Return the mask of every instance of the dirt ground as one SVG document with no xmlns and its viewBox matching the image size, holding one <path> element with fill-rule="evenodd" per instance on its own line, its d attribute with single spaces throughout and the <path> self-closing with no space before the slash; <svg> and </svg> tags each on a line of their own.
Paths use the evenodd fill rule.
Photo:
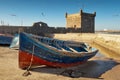
<svg viewBox="0 0 120 80">
<path fill-rule="evenodd" d="M 120 65 L 119 63 L 120 61 L 118 61 L 104 57 L 99 56 L 97 55 L 87 62 L 81 65 L 75 67 L 65 68 L 54 68 L 43 66 L 38 67 L 36 68 L 32 68 L 30 71 L 31 75 L 25 76 L 23 76 L 23 74 L 25 71 L 26 70 L 21 70 L 18 66 L 18 50 L 10 49 L 7 47 L 0 46 L 0 80 L 120 80 Z"/>
</svg>

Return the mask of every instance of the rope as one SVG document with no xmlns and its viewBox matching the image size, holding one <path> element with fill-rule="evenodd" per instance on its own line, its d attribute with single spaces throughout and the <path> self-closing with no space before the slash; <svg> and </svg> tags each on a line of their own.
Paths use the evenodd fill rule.
<svg viewBox="0 0 120 80">
<path fill-rule="evenodd" d="M 32 65 L 33 60 L 34 50 L 35 46 L 33 44 L 33 50 L 31 59 L 30 64 L 27 69 L 27 71 L 23 73 L 23 76 L 27 76 L 32 74 L 29 72 L 29 71 Z"/>
<path fill-rule="evenodd" d="M 33 44 L 33 51 L 30 64 L 28 68 L 27 67 L 27 71 L 29 71 L 31 67 L 33 61 L 34 49 L 35 46 Z"/>
</svg>

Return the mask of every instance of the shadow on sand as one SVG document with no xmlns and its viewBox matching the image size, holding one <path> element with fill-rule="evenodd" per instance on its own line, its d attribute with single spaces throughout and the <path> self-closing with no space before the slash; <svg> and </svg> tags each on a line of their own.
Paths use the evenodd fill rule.
<svg viewBox="0 0 120 80">
<path fill-rule="evenodd" d="M 9 44 L 0 44 L 0 46 L 5 47 L 9 47 L 11 45 Z"/>
<path fill-rule="evenodd" d="M 60 76 L 59 75 L 75 78 L 83 77 L 90 78 L 99 78 L 102 74 L 111 69 L 118 64 L 118 63 L 112 60 L 93 60 L 95 61 L 92 60 L 90 61 L 89 61 L 81 65 L 75 67 L 65 68 L 57 68 L 45 67 L 47 66 L 42 67 L 32 68 L 30 71 L 42 73 L 53 74 Z"/>
</svg>

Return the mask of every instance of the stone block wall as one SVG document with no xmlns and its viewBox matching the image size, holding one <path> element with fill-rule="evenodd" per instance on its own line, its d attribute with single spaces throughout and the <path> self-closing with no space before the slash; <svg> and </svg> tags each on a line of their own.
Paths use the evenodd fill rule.
<svg viewBox="0 0 120 80">
<path fill-rule="evenodd" d="M 67 28 L 81 28 L 81 18 L 80 14 L 71 14 L 67 15 L 66 13 L 66 24 Z"/>
</svg>

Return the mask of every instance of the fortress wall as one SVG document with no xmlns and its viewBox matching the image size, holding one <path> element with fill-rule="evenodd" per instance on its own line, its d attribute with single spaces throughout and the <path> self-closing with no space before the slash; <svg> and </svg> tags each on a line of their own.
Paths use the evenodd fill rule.
<svg viewBox="0 0 120 80">
<path fill-rule="evenodd" d="M 66 24 L 67 28 L 81 28 L 81 16 L 78 12 L 78 14 L 69 14 L 66 18 Z"/>
<path fill-rule="evenodd" d="M 40 26 L 33 26 L 35 27 L 31 26 L 0 26 L 0 33 L 6 33 L 4 34 L 8 33 L 9 34 L 13 34 L 21 32 L 25 32 L 35 34 L 46 33 L 44 34 L 49 33 L 92 33 L 92 32 L 88 30 L 90 29 L 84 30 L 83 30 L 80 28 L 75 29 L 73 28 L 57 27 L 56 28 L 54 27 L 47 27 L 43 26 L 39 27 Z"/>
</svg>

